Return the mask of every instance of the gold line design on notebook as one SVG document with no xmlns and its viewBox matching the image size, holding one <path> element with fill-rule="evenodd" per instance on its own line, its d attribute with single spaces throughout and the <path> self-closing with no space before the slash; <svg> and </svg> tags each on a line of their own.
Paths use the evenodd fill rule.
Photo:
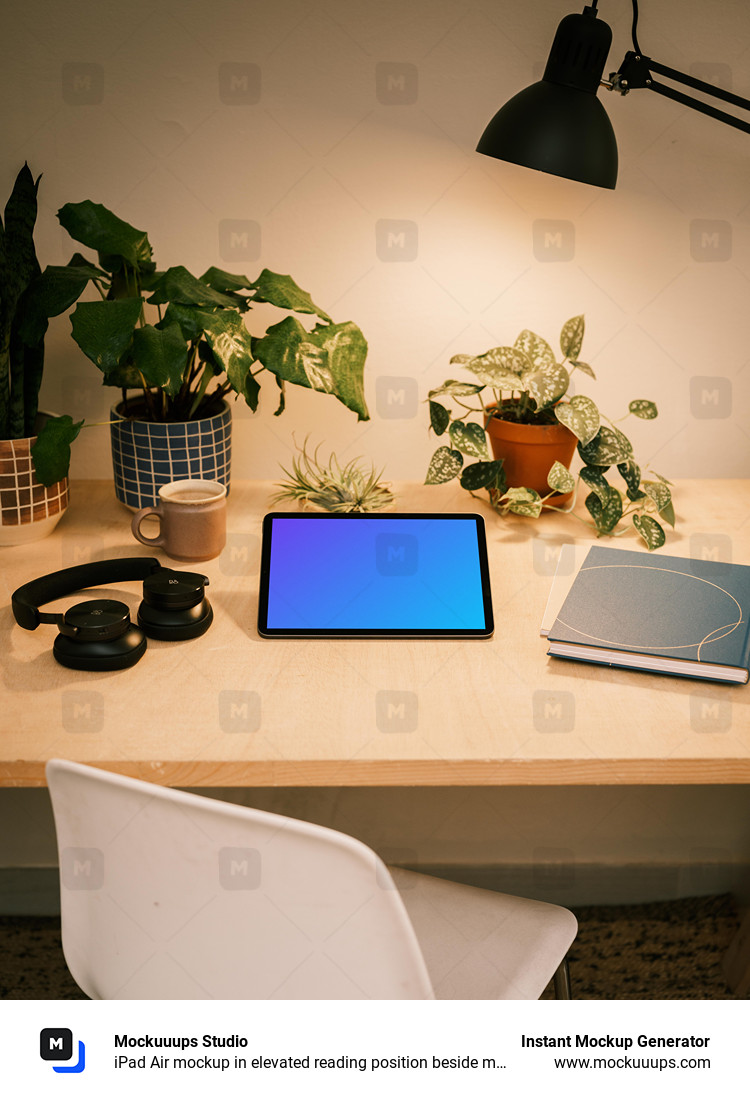
<svg viewBox="0 0 750 1100">
<path fill-rule="evenodd" d="M 663 649 L 688 649 L 697 648 L 697 660 L 701 661 L 701 649 L 705 645 L 725 638 L 741 625 L 743 621 L 742 607 L 733 594 L 713 582 L 683 571 L 654 566 L 624 564 L 618 565 L 607 563 L 602 565 L 582 566 L 580 572 L 590 572 L 596 569 L 637 569 L 671 573 L 684 576 L 688 579 L 712 586 L 731 599 L 738 609 L 739 617 L 735 622 L 727 623 L 715 628 L 698 641 L 685 644 L 650 646 L 623 642 L 617 639 L 605 638 L 589 634 L 566 622 L 562 617 L 558 616 L 558 622 L 581 636 L 591 640 L 637 650 L 652 651 L 659 651 Z"/>
</svg>

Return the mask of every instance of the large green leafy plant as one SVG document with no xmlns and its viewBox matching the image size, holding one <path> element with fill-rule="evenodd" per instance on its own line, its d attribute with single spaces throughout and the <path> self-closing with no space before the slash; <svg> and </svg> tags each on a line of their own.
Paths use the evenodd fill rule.
<svg viewBox="0 0 750 1100">
<path fill-rule="evenodd" d="M 578 479 L 559 461 L 552 466 L 548 476 L 549 493 L 543 496 L 532 488 L 507 486 L 502 459 L 491 459 L 486 428 L 490 416 L 523 424 L 563 424 L 575 435 L 582 465 L 577 475 L 588 491 L 584 504 L 597 535 L 623 534 L 622 521 L 630 520 L 650 550 L 662 545 L 666 536 L 660 519 L 674 526 L 674 514 L 669 483 L 658 474 L 646 479 L 634 456 L 631 442 L 614 422 L 605 420 L 593 400 L 584 394 L 568 395 L 572 374 L 577 371 L 594 379 L 592 366 L 580 359 L 585 326 L 582 314 L 567 321 L 561 330 L 559 358 L 545 339 L 528 330 L 521 331 L 513 346 L 494 347 L 480 356 L 456 355 L 450 361 L 467 369 L 475 381 L 448 380 L 429 394 L 430 428 L 438 437 L 447 433 L 450 443 L 439 447 L 431 458 L 425 484 L 439 484 L 460 476 L 461 486 L 473 493 L 486 490 L 492 505 L 498 513 L 538 517 L 544 507 L 555 508 L 555 495 L 573 492 Z M 627 414 L 649 421 L 657 416 L 657 407 L 651 400 L 631 400 Z M 609 480 L 617 472 L 622 488 Z M 450 399 L 458 411 L 445 406 L 445 398 Z M 466 465 L 467 456 L 476 460 Z"/>
<path fill-rule="evenodd" d="M 335 323 L 291 277 L 264 269 L 255 281 L 211 266 L 199 279 L 181 265 L 158 272 L 148 236 L 101 205 L 88 201 L 62 206 L 57 218 L 73 239 L 97 253 L 95 262 L 76 252 L 66 266 L 48 266 L 35 284 L 35 322 L 42 332 L 48 320 L 78 302 L 71 318 L 73 340 L 102 373 L 104 384 L 121 388 L 125 414 L 156 421 L 185 421 L 217 412 L 228 393 L 242 397 L 254 412 L 258 407 L 260 388 L 258 377 L 265 370 L 273 376 L 280 395 L 276 415 L 284 410 L 286 382 L 333 395 L 362 420 L 370 419 L 364 396 L 363 373 L 368 344 L 359 328 L 352 322 Z M 250 334 L 243 316 L 261 302 L 287 311 L 287 316 L 258 335 Z M 99 300 L 77 301 L 90 284 L 99 292 Z M 309 330 L 293 314 L 316 316 L 317 323 Z M 69 432 L 77 428 L 67 417 Z"/>
</svg>

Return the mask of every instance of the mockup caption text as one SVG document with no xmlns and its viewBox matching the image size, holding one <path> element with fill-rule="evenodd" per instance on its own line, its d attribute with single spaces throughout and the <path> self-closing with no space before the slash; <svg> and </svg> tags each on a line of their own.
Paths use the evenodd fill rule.
<svg viewBox="0 0 750 1100">
<path fill-rule="evenodd" d="M 383 1070 L 468 1069 L 491 1070 L 505 1068 L 497 1058 L 458 1054 L 447 1056 L 414 1057 L 404 1054 L 380 1057 L 334 1054 L 328 1056 L 294 1055 L 270 1056 L 252 1052 L 247 1038 L 236 1034 L 225 1036 L 205 1034 L 201 1036 L 133 1036 L 115 1035 L 114 1065 L 116 1069 L 179 1069 L 248 1070 L 355 1070 L 361 1072 L 374 1072 Z M 161 1053 L 170 1048 L 171 1054 Z"/>
<path fill-rule="evenodd" d="M 632 1049 L 634 1045 L 643 1048 L 707 1048 L 710 1041 L 710 1037 L 692 1036 L 650 1036 L 643 1034 L 636 1037 L 621 1035 L 608 1035 L 596 1036 L 585 1034 L 574 1037 L 570 1035 L 560 1036 L 543 1035 L 539 1036 L 521 1035 L 521 1047 L 549 1047 L 569 1049 L 574 1046 L 578 1048 L 618 1048 L 627 1050 Z"/>
<path fill-rule="evenodd" d="M 522 1034 L 521 1047 L 527 1050 L 551 1049 L 556 1050 L 584 1050 L 584 1055 L 554 1057 L 552 1064 L 556 1070 L 639 1070 L 711 1070 L 711 1059 L 694 1053 L 676 1058 L 677 1052 L 706 1051 L 711 1037 L 691 1035 L 621 1035 L 607 1034 L 599 1035 L 583 1034 L 555 1036 L 546 1034 L 540 1035 Z"/>
<path fill-rule="evenodd" d="M 508 1068 L 504 1057 L 457 1052 L 414 1056 L 402 1053 L 376 1056 L 334 1051 L 321 1055 L 287 1053 L 271 1055 L 256 1051 L 246 1036 L 235 1035 L 165 1036 L 118 1034 L 114 1036 L 114 1069 L 119 1070 L 316 1071 L 353 1071 L 364 1073 L 394 1070 L 428 1071 L 455 1070 L 494 1071 Z M 695 1035 L 601 1034 L 534 1035 L 522 1032 L 517 1045 L 524 1054 L 576 1050 L 585 1056 L 552 1057 L 554 1070 L 650 1069 L 661 1071 L 679 1069 L 711 1069 L 711 1059 L 697 1056 L 698 1052 L 706 1054 L 711 1037 Z"/>
</svg>

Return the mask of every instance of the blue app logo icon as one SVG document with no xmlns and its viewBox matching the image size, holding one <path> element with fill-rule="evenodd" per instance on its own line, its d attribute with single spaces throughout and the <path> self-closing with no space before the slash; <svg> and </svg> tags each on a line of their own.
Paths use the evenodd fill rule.
<svg viewBox="0 0 750 1100">
<path fill-rule="evenodd" d="M 65 1028 L 43 1028 L 40 1033 L 40 1055 L 43 1060 L 47 1061 L 68 1063 L 72 1060 L 74 1043 L 72 1030 Z M 81 1073 L 85 1068 L 85 1047 L 83 1042 L 79 1040 L 77 1051 L 78 1058 L 76 1063 L 71 1065 L 53 1065 L 53 1070 L 58 1073 Z"/>
</svg>

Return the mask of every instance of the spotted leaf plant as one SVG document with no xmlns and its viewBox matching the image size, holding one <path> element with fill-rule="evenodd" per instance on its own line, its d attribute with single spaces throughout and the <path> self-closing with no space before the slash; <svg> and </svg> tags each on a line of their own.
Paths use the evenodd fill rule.
<svg viewBox="0 0 750 1100">
<path fill-rule="evenodd" d="M 605 417 L 588 395 L 570 393 L 571 378 L 575 372 L 595 380 L 594 369 L 580 358 L 585 328 L 583 314 L 569 319 L 561 328 L 559 357 L 548 342 L 529 329 L 521 332 L 512 346 L 495 347 L 480 355 L 455 355 L 450 362 L 467 370 L 472 380 L 450 379 L 428 393 L 430 429 L 436 436 L 447 436 L 448 442 L 438 447 L 429 464 L 425 484 L 441 484 L 458 477 L 463 488 L 473 494 L 486 491 L 492 506 L 501 516 L 509 513 L 536 518 L 546 509 L 570 512 L 594 528 L 597 536 L 626 534 L 629 520 L 650 551 L 665 544 L 664 522 L 674 527 L 675 518 L 669 482 L 658 473 L 646 478 L 634 456 L 632 444 L 616 423 Z M 492 417 L 527 425 L 562 424 L 577 438 L 577 452 L 582 464 L 576 475 L 558 461 L 553 464 L 547 478 L 549 492 L 543 495 L 531 488 L 507 485 L 502 459 L 492 458 L 486 426 Z M 652 421 L 659 414 L 654 402 L 644 399 L 630 401 L 626 415 Z M 574 511 L 578 492 L 568 508 L 555 504 L 560 494 L 571 494 L 582 484 L 586 493 L 584 501 L 587 517 Z"/>
</svg>

